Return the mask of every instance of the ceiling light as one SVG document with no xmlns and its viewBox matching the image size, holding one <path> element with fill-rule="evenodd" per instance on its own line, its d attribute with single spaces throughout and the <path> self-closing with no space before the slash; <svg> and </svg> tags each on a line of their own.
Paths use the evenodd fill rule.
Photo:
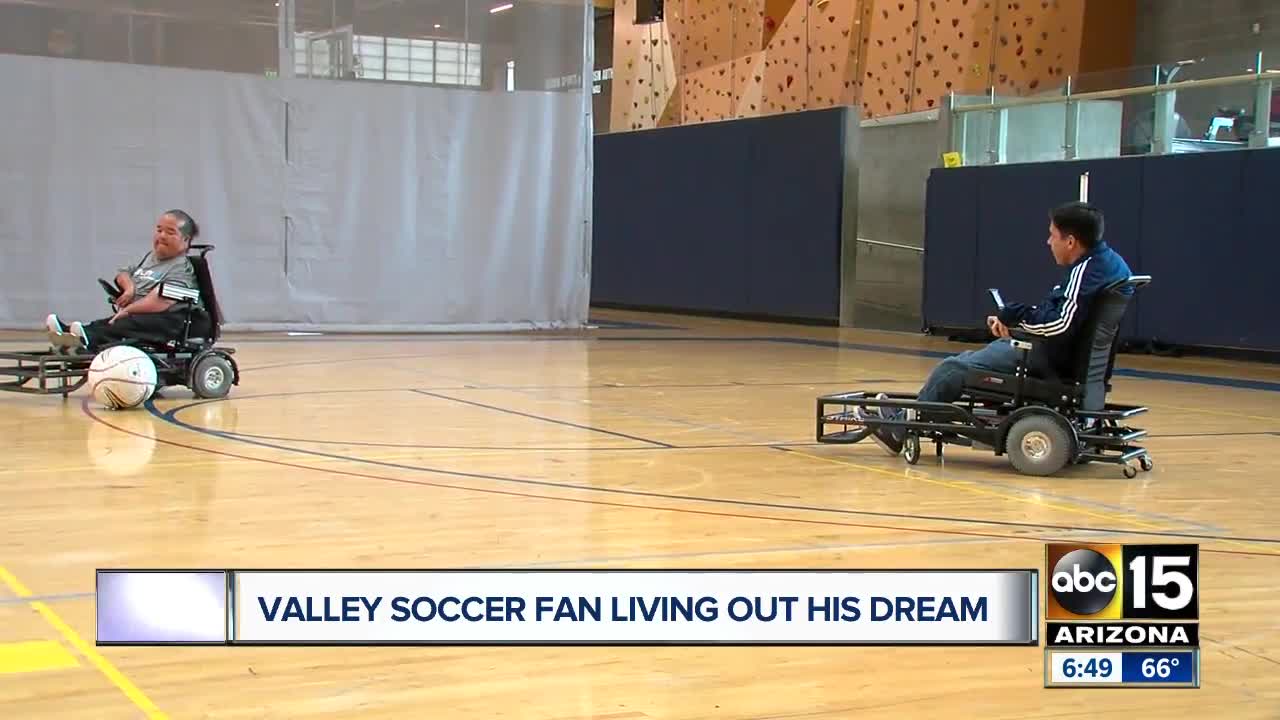
<svg viewBox="0 0 1280 720">
<path fill-rule="evenodd" d="M 511 9 L 513 7 L 513 3 L 504 3 L 504 4 L 491 8 L 489 12 L 492 14 L 500 12 Z"/>
</svg>

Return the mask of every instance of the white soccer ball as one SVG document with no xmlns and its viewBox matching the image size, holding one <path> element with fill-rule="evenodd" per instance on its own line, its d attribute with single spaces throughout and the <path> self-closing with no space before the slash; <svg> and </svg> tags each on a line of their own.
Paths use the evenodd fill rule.
<svg viewBox="0 0 1280 720">
<path fill-rule="evenodd" d="M 89 388 L 94 399 L 109 409 L 120 410 L 137 407 L 150 398 L 157 386 L 157 370 L 152 359 L 139 349 L 129 346 L 114 346 L 98 354 L 92 361 L 87 377 Z"/>
</svg>

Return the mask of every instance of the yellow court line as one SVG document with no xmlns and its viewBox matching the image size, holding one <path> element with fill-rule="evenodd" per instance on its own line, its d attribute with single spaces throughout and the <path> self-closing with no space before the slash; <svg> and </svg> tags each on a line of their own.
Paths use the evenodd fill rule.
<svg viewBox="0 0 1280 720">
<path fill-rule="evenodd" d="M 35 641 L 0 643 L 0 674 L 15 674 L 75 668 L 80 666 L 79 660 L 63 646 L 55 641 L 42 640 Z"/>
<path fill-rule="evenodd" d="M 28 604 L 64 637 L 75 649 L 94 666 L 152 720 L 167 720 L 167 716 L 128 678 L 64 621 L 44 602 L 32 601 Z M 5 568 L 0 565 L 0 578 L 19 598 L 30 598 L 33 594 L 18 578 Z"/>
<path fill-rule="evenodd" d="M 955 482 L 941 480 L 930 478 L 923 471 L 906 469 L 907 478 L 976 494 L 987 495 L 1072 513 L 1087 515 L 1107 520 L 1128 522 L 1152 530 L 1168 530 L 1167 526 L 1142 522 L 1127 515 L 1101 512 L 1047 502 L 1040 499 L 1009 494 Z M 800 455 L 813 459 L 856 468 L 897 478 L 903 477 L 900 473 L 863 465 L 839 459 L 826 457 L 788 448 L 788 453 Z"/>
<path fill-rule="evenodd" d="M 908 469 L 903 474 L 834 458 L 826 457 L 788 448 L 788 454 L 801 455 L 808 458 L 860 469 L 885 475 L 896 478 L 906 477 L 911 479 L 979 494 L 989 495 L 1064 511 L 1088 515 L 1110 520 L 1128 522 L 1152 530 L 1167 532 L 1175 532 L 1171 527 L 1145 523 L 1124 515 L 1104 513 L 1078 508 L 1057 505 L 1034 498 L 1022 497 L 946 481 L 931 479 L 921 471 Z M 1216 538 L 1211 541 L 1248 549 L 1253 552 L 1269 555 L 1280 555 L 1273 548 L 1254 543 L 1224 538 Z"/>
</svg>

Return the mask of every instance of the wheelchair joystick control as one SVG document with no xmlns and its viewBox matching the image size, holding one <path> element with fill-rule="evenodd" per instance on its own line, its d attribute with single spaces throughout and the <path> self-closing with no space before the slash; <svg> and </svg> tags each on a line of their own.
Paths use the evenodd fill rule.
<svg viewBox="0 0 1280 720">
<path fill-rule="evenodd" d="M 1001 311 L 1005 309 L 1005 304 L 998 289 L 994 288 L 989 288 L 988 292 L 996 308 Z"/>
</svg>

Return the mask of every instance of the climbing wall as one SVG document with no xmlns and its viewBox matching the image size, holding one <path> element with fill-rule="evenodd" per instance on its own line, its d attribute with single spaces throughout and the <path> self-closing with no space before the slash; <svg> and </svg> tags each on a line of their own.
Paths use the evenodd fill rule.
<svg viewBox="0 0 1280 720">
<path fill-rule="evenodd" d="M 680 4 L 676 2 L 666 14 L 667 21 L 653 27 L 663 28 L 666 32 L 655 32 L 654 38 L 649 39 L 649 46 L 654 52 L 652 59 L 654 65 L 652 94 L 659 109 L 657 122 L 658 126 L 678 125 L 683 123 L 682 95 L 680 91 L 680 61 L 688 25 Z M 658 39 L 656 48 L 653 39 Z"/>
<path fill-rule="evenodd" d="M 808 62 L 807 43 L 808 25 L 807 21 L 808 5 L 807 0 L 767 0 L 765 19 L 765 63 L 763 81 L 763 108 L 766 113 L 798 111 L 809 108 L 807 76 Z"/>
<path fill-rule="evenodd" d="M 733 50 L 731 32 L 733 9 L 730 3 L 723 0 L 683 0 L 683 13 L 687 30 L 681 42 L 682 105 L 686 123 L 715 121 L 732 118 Z"/>
<path fill-rule="evenodd" d="M 808 51 L 808 103 L 810 107 L 827 107 L 843 104 L 846 90 L 853 90 L 848 65 L 856 65 L 858 38 L 855 32 L 859 18 L 857 2 L 838 2 L 834 0 L 821 7 L 815 5 L 809 8 L 807 21 Z"/>
<path fill-rule="evenodd" d="M 868 39 L 865 64 L 862 70 L 862 103 L 865 115 L 875 116 L 901 114 L 910 111 L 911 84 L 913 76 L 918 6 L 918 0 L 861 0 L 871 3 L 870 35 Z"/>
<path fill-rule="evenodd" d="M 719 65 L 697 71 L 684 76 L 682 80 L 683 85 L 682 98 L 686 123 L 717 121 L 732 117 L 731 78 L 730 74 L 731 64 L 727 62 Z"/>
<path fill-rule="evenodd" d="M 748 117 L 763 113 L 764 104 L 765 34 L 764 28 L 765 0 L 730 0 L 732 14 L 730 36 L 734 51 L 732 97 L 732 106 L 734 117 Z"/>
<path fill-rule="evenodd" d="M 920 0 L 920 27 L 911 111 L 926 110 L 938 106 L 948 93 L 983 95 L 991 85 L 993 54 L 992 37 L 995 31 L 997 0 Z"/>
<path fill-rule="evenodd" d="M 1039 94 L 1064 85 L 1067 77 L 1078 67 L 1084 18 L 1084 3 L 1080 0 L 1005 0 L 997 10 L 996 26 L 995 85 L 997 94 L 1022 96 Z"/>
<path fill-rule="evenodd" d="M 731 61 L 732 46 L 729 30 L 732 18 L 732 11 L 729 3 L 722 0 L 684 0 L 667 5 L 672 7 L 682 5 L 683 26 L 680 65 L 681 74 L 686 75 L 701 71 Z"/>
<path fill-rule="evenodd" d="M 993 84 L 1000 95 L 1031 95 L 1060 87 L 1079 64 L 1085 0 L 743 0 L 667 0 L 665 23 L 634 26 L 635 0 L 616 0 L 612 128 L 626 130 L 843 105 L 859 105 L 863 117 L 877 117 L 936 108 L 948 93 L 985 94 Z"/>
<path fill-rule="evenodd" d="M 667 23 L 634 25 L 635 0 L 616 0 L 614 23 L 614 69 L 610 126 L 615 131 L 637 130 L 658 126 L 660 117 L 676 125 L 679 121 L 678 99 L 673 113 L 672 98 L 679 84 L 673 59 L 673 48 Z"/>
<path fill-rule="evenodd" d="M 857 0 L 854 4 L 854 28 L 850 35 L 850 44 L 843 74 L 844 90 L 841 98 L 842 104 L 863 107 L 862 99 L 867 80 L 865 72 L 872 31 L 872 20 L 874 12 L 874 4 L 868 0 Z M 864 116 L 870 114 L 864 109 Z"/>
</svg>

